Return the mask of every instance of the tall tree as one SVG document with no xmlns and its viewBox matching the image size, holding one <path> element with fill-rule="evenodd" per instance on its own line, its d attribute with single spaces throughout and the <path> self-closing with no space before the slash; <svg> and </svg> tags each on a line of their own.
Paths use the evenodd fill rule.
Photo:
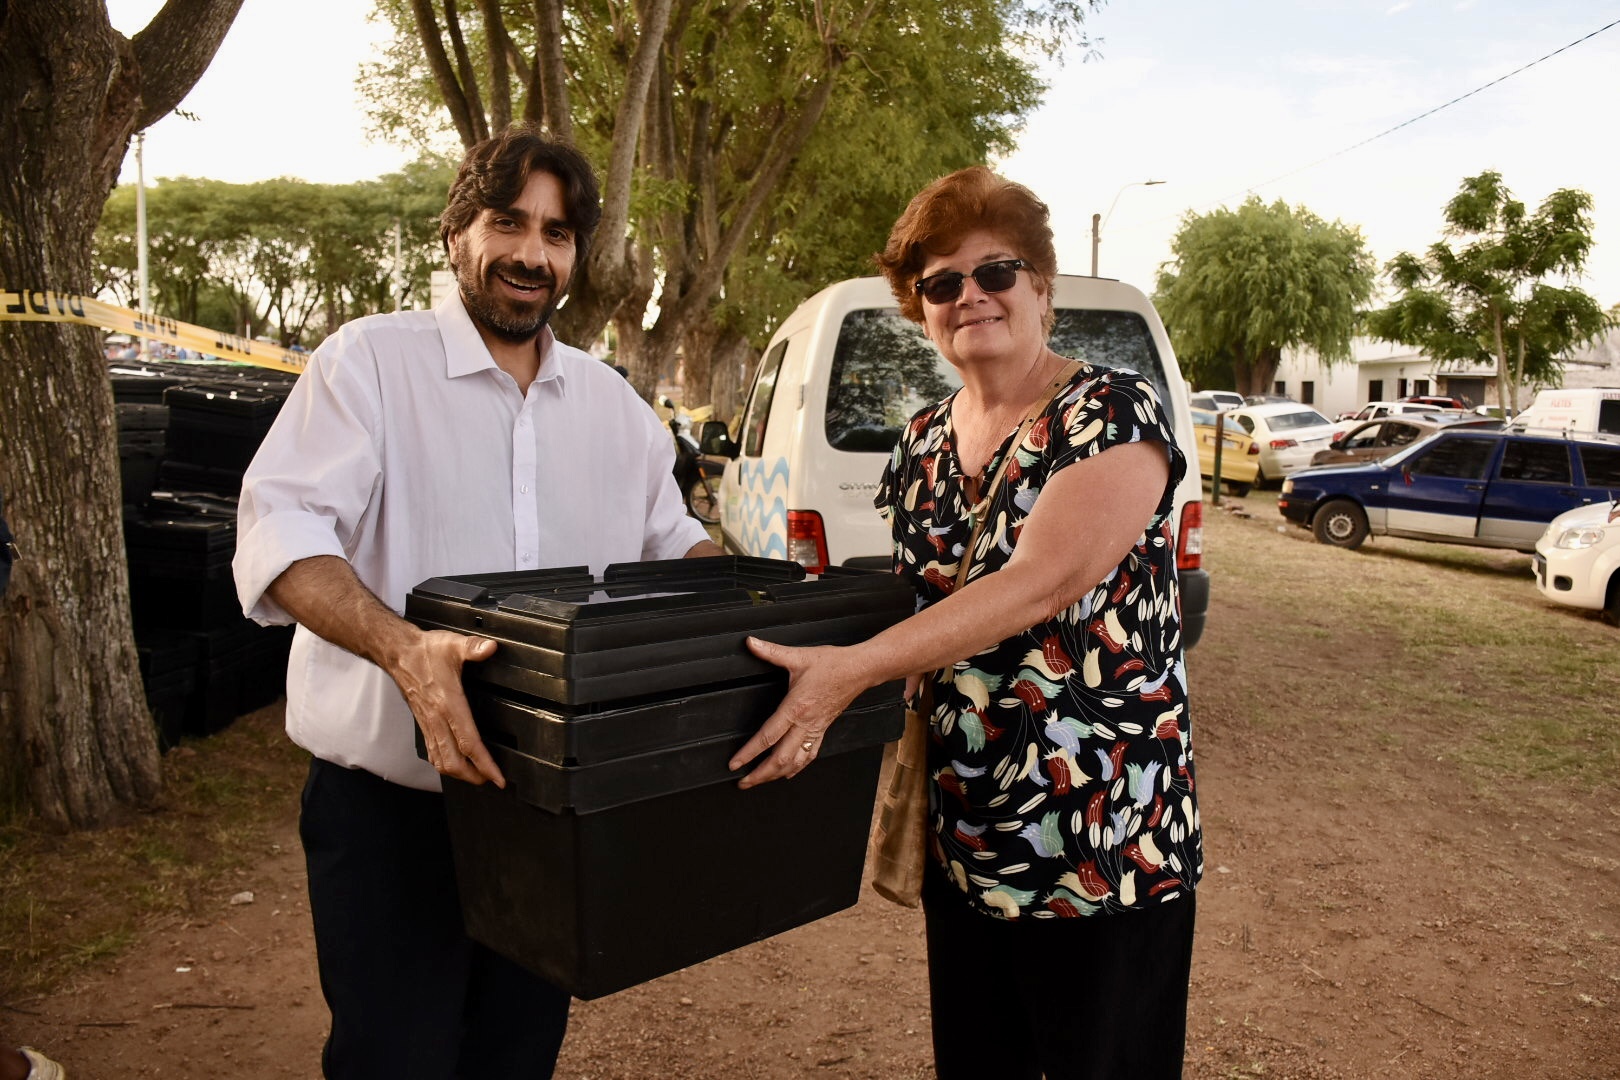
<svg viewBox="0 0 1620 1080">
<path fill-rule="evenodd" d="M 10 803 L 31 805 L 45 821 L 61 827 L 94 825 L 108 820 L 122 805 L 148 803 L 160 787 L 159 755 L 138 672 L 130 621 L 111 392 L 95 330 L 72 324 L 0 322 L 0 485 L 22 555 L 0 612 L 0 793 Z M 170 0 L 132 40 L 112 29 L 103 0 L 55 0 L 0 5 L 0 223 L 0 289 L 90 292 L 92 239 L 98 216 L 117 179 L 131 136 L 175 108 L 206 69 L 243 0 Z"/>
<path fill-rule="evenodd" d="M 579 343 L 591 340 L 611 321 L 636 386 L 646 393 L 683 343 L 696 345 L 734 284 L 726 268 L 752 254 L 762 258 L 772 239 L 763 223 L 791 221 L 796 210 L 782 200 L 797 165 L 830 115 L 855 115 L 863 128 L 853 142 L 877 145 L 877 155 L 844 154 L 827 185 L 852 195 L 844 210 L 864 214 L 879 185 L 859 186 L 863 178 L 894 180 L 895 164 L 943 148 L 938 163 L 975 140 L 980 161 L 996 133 L 1008 131 L 1039 91 L 1027 56 L 1042 46 L 1058 51 L 1079 37 L 1086 2 L 1028 3 L 980 0 L 930 7 L 885 0 L 758 0 L 656 0 L 479 6 L 476 12 L 441 0 L 381 0 L 378 7 L 409 35 L 373 73 L 371 92 L 379 125 L 431 137 L 434 121 L 419 108 L 425 99 L 448 114 L 463 144 L 488 131 L 500 115 L 489 89 L 503 78 L 513 80 L 511 115 L 546 119 L 553 131 L 569 132 L 604 171 L 604 217 L 596 246 L 557 322 L 560 334 Z M 953 94 L 960 110 L 978 109 L 959 124 L 926 129 Z M 911 190 L 945 169 L 913 174 Z M 641 330 L 654 299 L 657 319 Z M 904 202 L 882 208 L 891 221 Z M 808 180 L 795 193 L 814 192 Z"/>
<path fill-rule="evenodd" d="M 1159 269 L 1155 299 L 1181 363 L 1197 383 L 1211 381 L 1228 362 L 1240 392 L 1261 394 L 1269 389 L 1285 347 L 1309 347 L 1328 365 L 1349 359 L 1358 309 L 1371 295 L 1375 267 L 1358 228 L 1323 220 L 1303 207 L 1291 208 L 1279 200 L 1268 206 L 1252 195 L 1235 210 L 1222 208 L 1203 215 L 1188 213 L 1172 243 L 1172 259 Z"/>
<path fill-rule="evenodd" d="M 1517 414 L 1519 389 L 1526 381 L 1545 382 L 1559 378 L 1562 358 L 1574 347 L 1593 339 L 1614 323 L 1595 299 L 1574 285 L 1592 247 L 1591 195 L 1569 188 L 1553 191 L 1533 214 L 1506 187 L 1499 172 L 1489 171 L 1465 179 L 1444 210 L 1446 238 L 1431 245 L 1424 257 L 1402 252 L 1386 266 L 1389 281 L 1400 294 L 1392 304 L 1367 314 L 1367 329 L 1374 337 L 1415 346 L 1437 360 L 1495 364 L 1499 402 Z"/>
</svg>

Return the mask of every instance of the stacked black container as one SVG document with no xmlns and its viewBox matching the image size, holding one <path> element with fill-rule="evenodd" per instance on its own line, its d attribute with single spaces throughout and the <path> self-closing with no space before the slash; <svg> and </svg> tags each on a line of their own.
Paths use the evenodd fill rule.
<svg viewBox="0 0 1620 1080">
<path fill-rule="evenodd" d="M 916 598 L 894 575 L 835 571 L 811 580 L 795 562 L 726 557 L 610 566 L 598 581 L 582 568 L 429 580 L 411 592 L 405 614 L 420 626 L 478 634 L 500 643 L 490 661 L 468 667 L 463 677 L 480 733 L 507 780 L 506 790 L 446 779 L 445 792 L 466 926 L 470 936 L 584 999 L 612 993 L 851 906 L 857 898 L 883 743 L 898 737 L 904 721 L 898 683 L 863 694 L 828 730 L 815 762 L 794 778 L 742 792 L 726 763 L 772 713 L 787 685 L 780 670 L 751 656 L 744 642 L 751 635 L 789 645 L 844 644 L 866 639 L 911 614 Z"/>
<path fill-rule="evenodd" d="M 164 749 L 175 746 L 181 734 L 207 735 L 228 725 L 237 716 L 273 701 L 282 694 L 291 627 L 259 628 L 240 614 L 230 568 L 236 541 L 236 504 L 244 471 L 294 381 L 294 376 L 240 365 L 159 363 L 141 365 L 114 363 L 110 369 L 118 415 L 125 508 L 125 531 L 135 635 L 148 698 Z"/>
</svg>

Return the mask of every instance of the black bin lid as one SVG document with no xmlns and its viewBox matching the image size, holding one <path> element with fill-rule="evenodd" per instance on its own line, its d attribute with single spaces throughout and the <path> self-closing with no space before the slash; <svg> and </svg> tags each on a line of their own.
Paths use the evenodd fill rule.
<svg viewBox="0 0 1620 1080">
<path fill-rule="evenodd" d="M 752 633 L 785 644 L 846 644 L 864 639 L 912 614 L 916 602 L 910 587 L 894 575 L 867 571 L 837 571 L 810 579 L 796 562 L 735 556 L 610 565 L 598 579 L 581 567 L 429 579 L 408 595 L 405 616 L 424 628 L 447 629 L 489 637 L 500 643 L 494 658 L 467 668 L 463 678 L 566 704 L 606 701 L 775 674 L 778 670 L 748 653 L 744 639 Z"/>
</svg>

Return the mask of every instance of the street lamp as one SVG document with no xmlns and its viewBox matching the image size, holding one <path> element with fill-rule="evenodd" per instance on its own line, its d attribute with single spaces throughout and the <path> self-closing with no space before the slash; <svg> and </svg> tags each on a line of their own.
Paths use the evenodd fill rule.
<svg viewBox="0 0 1620 1080">
<path fill-rule="evenodd" d="M 1091 276 L 1095 278 L 1098 274 L 1098 255 L 1102 228 L 1106 223 L 1124 190 L 1134 186 L 1154 186 L 1167 182 L 1156 178 L 1144 181 L 1127 183 L 1119 189 L 1110 205 L 1106 215 L 1092 214 Z"/>
</svg>

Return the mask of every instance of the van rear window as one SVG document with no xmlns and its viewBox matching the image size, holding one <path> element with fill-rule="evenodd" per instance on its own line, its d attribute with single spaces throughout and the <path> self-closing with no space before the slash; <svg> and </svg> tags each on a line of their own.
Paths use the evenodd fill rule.
<svg viewBox="0 0 1620 1080">
<path fill-rule="evenodd" d="M 853 310 L 843 320 L 834 354 L 825 413 L 825 433 L 832 448 L 852 452 L 891 452 L 906 421 L 923 407 L 945 398 L 961 384 L 954 370 L 917 326 L 901 317 L 897 308 Z M 1165 391 L 1163 366 L 1144 318 L 1131 311 L 1059 309 L 1050 344 L 1059 354 L 1110 367 L 1130 368 L 1148 377 L 1163 398 Z"/>
</svg>

